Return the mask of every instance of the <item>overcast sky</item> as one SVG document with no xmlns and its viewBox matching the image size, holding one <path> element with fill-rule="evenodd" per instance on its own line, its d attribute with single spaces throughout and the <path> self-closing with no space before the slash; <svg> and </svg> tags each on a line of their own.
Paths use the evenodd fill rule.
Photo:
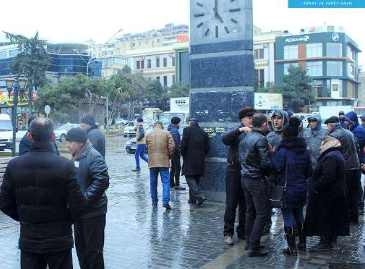
<svg viewBox="0 0 365 269">
<path fill-rule="evenodd" d="M 75 0 L 64 0 L 60 1 L 48 0 L 17 0 L 13 1 L 1 1 L 0 30 L 31 36 L 38 30 L 42 38 L 52 41 L 86 41 L 92 39 L 99 43 L 104 43 L 122 28 L 124 33 L 133 33 L 161 27 L 168 23 L 181 24 L 189 24 L 189 0 Z M 365 36 L 363 26 L 363 19 L 365 15 L 365 9 L 287 9 L 287 0 L 254 0 L 254 24 L 264 30 L 287 30 L 297 34 L 301 28 L 326 24 L 331 25 L 342 25 L 350 37 L 355 40 L 361 49 L 365 51 Z M 360 65 L 365 65 L 365 53 L 361 53 L 360 58 Z"/>
</svg>

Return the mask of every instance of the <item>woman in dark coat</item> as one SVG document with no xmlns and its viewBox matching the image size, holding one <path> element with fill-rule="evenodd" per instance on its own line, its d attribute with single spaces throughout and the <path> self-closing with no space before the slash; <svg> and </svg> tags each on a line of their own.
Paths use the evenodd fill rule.
<svg viewBox="0 0 365 269">
<path fill-rule="evenodd" d="M 321 155 L 315 168 L 311 182 L 311 186 L 306 216 L 305 228 L 307 236 L 322 236 L 318 245 L 311 250 L 314 251 L 337 250 L 337 236 L 349 236 L 348 205 L 346 195 L 346 183 L 345 174 L 346 176 L 345 160 L 340 151 L 341 144 L 339 140 L 331 137 L 326 137 L 322 143 L 321 150 Z"/>
<path fill-rule="evenodd" d="M 312 173 L 312 167 L 310 158 L 310 154 L 307 148 L 305 141 L 302 137 L 298 137 L 301 122 L 297 117 L 292 117 L 283 129 L 283 139 L 280 144 L 276 154 L 271 155 L 271 161 L 275 170 L 281 174 L 279 185 L 286 185 L 286 207 L 282 209 L 282 213 L 284 220 L 284 229 L 288 246 L 288 248 L 284 250 L 284 253 L 290 255 L 297 255 L 297 249 L 295 240 L 294 227 L 297 226 L 299 233 L 299 249 L 304 251 L 306 247 L 305 240 L 304 225 L 303 208 L 306 202 L 307 190 L 307 179 L 311 177 Z M 286 165 L 288 165 L 287 172 L 286 171 Z"/>
</svg>

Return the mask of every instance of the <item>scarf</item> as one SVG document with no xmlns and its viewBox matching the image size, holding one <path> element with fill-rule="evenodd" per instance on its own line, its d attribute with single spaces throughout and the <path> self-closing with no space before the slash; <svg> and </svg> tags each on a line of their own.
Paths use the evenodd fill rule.
<svg viewBox="0 0 365 269">
<path fill-rule="evenodd" d="M 328 150 L 333 148 L 337 148 L 341 147 L 341 142 L 335 138 L 331 137 L 326 137 L 323 141 L 321 146 L 320 149 L 320 153 L 321 155 Z"/>
</svg>

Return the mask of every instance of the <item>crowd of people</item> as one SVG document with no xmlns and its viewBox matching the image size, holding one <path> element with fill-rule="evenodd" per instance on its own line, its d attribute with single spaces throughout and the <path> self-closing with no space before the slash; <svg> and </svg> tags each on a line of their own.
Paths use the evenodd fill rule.
<svg viewBox="0 0 365 269">
<path fill-rule="evenodd" d="M 364 159 L 365 141 L 365 115 L 361 116 L 361 126 L 355 111 L 345 114 L 341 111 L 338 116 L 332 116 L 324 122 L 326 129 L 322 127 L 320 115 L 316 114 L 308 118 L 308 128 L 303 128 L 302 120 L 279 110 L 273 112 L 270 119 L 251 108 L 244 108 L 239 113 L 240 125 L 222 134 L 222 142 L 229 147 L 228 151 L 226 175 L 226 209 L 224 219 L 224 240 L 227 245 L 234 245 L 233 239 L 236 213 L 238 207 L 238 224 L 236 231 L 238 239 L 246 240 L 246 246 L 250 257 L 266 256 L 269 252 L 260 244 L 261 236 L 270 232 L 272 207 L 274 200 L 273 196 L 275 186 L 282 186 L 282 204 L 276 207 L 281 209 L 287 246 L 283 251 L 286 255 L 297 255 L 299 251 L 306 251 L 306 236 L 320 236 L 320 241 L 310 251 L 329 251 L 338 249 L 337 237 L 350 235 L 350 224 L 357 225 L 364 208 L 363 186 L 361 186 L 361 172 L 365 173 Z"/>
</svg>

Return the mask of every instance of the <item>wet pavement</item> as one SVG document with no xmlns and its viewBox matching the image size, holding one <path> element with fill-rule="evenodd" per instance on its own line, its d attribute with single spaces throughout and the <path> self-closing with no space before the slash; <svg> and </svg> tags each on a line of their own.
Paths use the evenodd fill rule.
<svg viewBox="0 0 365 269">
<path fill-rule="evenodd" d="M 152 208 L 149 189 L 149 172 L 146 163 L 142 162 L 142 171 L 138 174 L 131 172 L 134 167 L 134 155 L 127 154 L 124 149 L 126 138 L 118 137 L 108 137 L 107 142 L 107 153 L 106 160 L 109 167 L 110 179 L 110 187 L 107 192 L 109 199 L 109 210 L 107 216 L 105 251 L 105 263 L 107 269 L 138 268 L 195 268 L 212 269 L 225 268 L 229 269 L 238 268 L 322 268 L 365 268 L 365 252 L 363 248 L 365 241 L 365 232 L 364 217 L 361 218 L 360 224 L 352 227 L 352 236 L 339 239 L 340 250 L 333 252 L 311 253 L 302 253 L 297 257 L 288 257 L 283 255 L 284 240 L 281 215 L 278 213 L 273 215 L 273 226 L 269 235 L 263 237 L 262 243 L 271 250 L 270 255 L 264 258 L 249 258 L 244 248 L 244 241 L 238 241 L 235 237 L 235 246 L 224 245 L 222 232 L 223 226 L 224 204 L 209 201 L 200 208 L 191 207 L 188 203 L 188 191 L 171 191 L 172 211 L 166 212 L 159 201 L 159 208 Z M 0 269 L 18 269 L 20 253 L 17 247 L 19 232 L 19 225 L 0 212 Z M 74 252 L 74 268 L 79 269 L 76 253 Z M 309 247 L 317 242 L 317 238 L 307 240 Z M 159 182 L 159 196 L 162 192 L 161 182 Z M 183 186 L 187 187 L 184 179 L 182 179 Z"/>
</svg>

